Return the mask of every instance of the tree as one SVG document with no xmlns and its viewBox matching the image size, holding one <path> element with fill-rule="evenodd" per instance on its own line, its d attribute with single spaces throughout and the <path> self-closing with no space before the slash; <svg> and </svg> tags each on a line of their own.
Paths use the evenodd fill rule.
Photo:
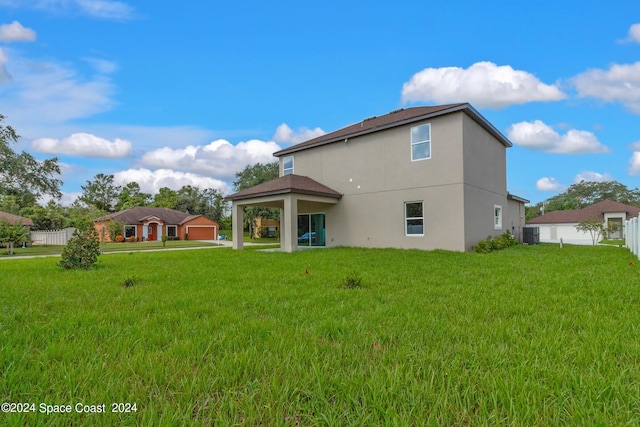
<svg viewBox="0 0 640 427">
<path fill-rule="evenodd" d="M 253 165 L 248 165 L 241 171 L 236 173 L 236 179 L 233 183 L 236 191 L 239 191 L 279 177 L 279 166 L 278 162 L 264 164 L 260 163 Z M 273 219 L 279 218 L 279 210 L 261 207 L 249 207 L 245 209 L 245 223 L 249 229 L 249 233 L 252 234 L 252 230 L 255 225 L 256 218 L 261 217 Z"/>
<path fill-rule="evenodd" d="M 124 233 L 124 224 L 120 221 L 111 219 L 106 226 L 107 230 L 108 236 L 111 242 L 115 242 L 118 235 L 122 236 Z M 103 240 L 102 238 L 99 240 Z"/>
<path fill-rule="evenodd" d="M 136 182 L 128 182 L 122 189 L 118 197 L 118 201 L 116 207 L 116 211 L 119 211 L 139 206 L 148 206 L 151 199 L 151 195 L 147 193 L 142 192 L 138 183 Z"/>
<path fill-rule="evenodd" d="M 61 259 L 58 265 L 66 269 L 81 269 L 88 270 L 96 263 L 100 254 L 100 246 L 96 230 L 93 226 L 76 228 L 71 238 L 63 250 Z"/>
<path fill-rule="evenodd" d="M 257 163 L 253 165 L 247 165 L 243 170 L 236 173 L 236 179 L 233 183 L 236 191 L 240 191 L 244 189 L 252 187 L 259 184 L 279 177 L 279 165 L 277 161 L 270 163 L 263 164 L 261 163 Z"/>
<path fill-rule="evenodd" d="M 151 205 L 155 207 L 162 207 L 171 209 L 175 209 L 177 205 L 178 197 L 177 192 L 167 187 L 161 187 L 159 191 L 154 197 Z"/>
<path fill-rule="evenodd" d="M 0 242 L 6 245 L 9 255 L 13 255 L 14 251 L 14 245 L 18 244 L 18 245 L 28 241 L 29 239 L 29 233 L 27 228 L 21 224 L 11 224 L 5 219 L 0 220 Z"/>
<path fill-rule="evenodd" d="M 177 191 L 177 199 L 175 209 L 193 214 L 200 214 L 219 222 L 225 213 L 226 206 L 223 195 L 217 189 L 209 188 L 202 190 L 200 188 L 187 185 Z"/>
<path fill-rule="evenodd" d="M 33 200 L 40 196 L 49 195 L 55 198 L 61 198 L 60 188 L 62 181 L 58 178 L 60 171 L 57 158 L 39 161 L 26 152 L 16 153 L 10 145 L 18 142 L 19 137 L 13 128 L 3 124 L 6 116 L 0 115 L 0 196 L 15 195 L 17 200 L 22 200 L 30 194 Z"/>
<path fill-rule="evenodd" d="M 595 219 L 586 220 L 579 222 L 576 228 L 577 230 L 585 233 L 589 233 L 592 239 L 592 243 L 594 246 L 600 241 L 601 237 L 607 236 L 611 233 L 613 233 L 618 230 L 618 225 L 612 222 L 608 223 L 608 227 L 605 227 L 605 222 Z"/>
<path fill-rule="evenodd" d="M 69 214 L 66 208 L 52 200 L 50 200 L 44 207 L 39 205 L 35 204 L 28 208 L 22 209 L 21 213 L 26 216 L 32 219 L 33 223 L 32 230 L 58 230 L 67 227 L 69 222 L 68 216 Z"/>
<path fill-rule="evenodd" d="M 96 175 L 92 181 L 87 181 L 86 185 L 81 187 L 83 193 L 78 198 L 80 201 L 89 206 L 95 206 L 99 211 L 113 212 L 122 188 L 114 183 L 114 175 L 106 175 L 101 173 Z"/>
</svg>

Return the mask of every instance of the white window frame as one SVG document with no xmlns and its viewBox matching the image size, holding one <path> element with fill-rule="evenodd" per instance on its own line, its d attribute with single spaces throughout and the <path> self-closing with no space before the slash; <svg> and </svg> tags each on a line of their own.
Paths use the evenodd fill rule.
<svg viewBox="0 0 640 427">
<path fill-rule="evenodd" d="M 178 229 L 177 225 L 166 225 L 166 231 L 167 237 L 178 237 Z M 174 235 L 175 236 L 170 236 L 169 233 L 169 229 L 172 228 L 175 230 Z"/>
<path fill-rule="evenodd" d="M 123 230 L 123 237 L 126 238 L 131 237 L 135 237 L 137 240 L 137 226 L 135 225 L 124 225 Z M 129 236 L 127 236 L 127 229 L 133 229 L 133 235 Z"/>
<path fill-rule="evenodd" d="M 425 223 L 424 218 L 424 201 L 409 201 L 404 203 L 404 226 L 405 236 L 410 237 L 420 237 L 424 236 Z M 422 216 L 418 217 L 407 217 L 407 206 L 411 204 L 420 204 L 421 206 Z M 417 220 L 422 220 L 422 233 L 409 233 L 408 227 L 409 225 L 409 221 L 414 221 Z"/>
<path fill-rule="evenodd" d="M 411 145 L 411 160 L 412 162 L 416 161 L 427 160 L 431 158 L 431 124 L 429 123 L 411 127 L 410 131 Z M 420 127 L 428 127 L 429 131 L 429 138 L 425 140 L 414 141 L 413 136 L 414 133 L 413 130 Z M 429 149 L 429 153 L 427 157 L 414 158 L 414 147 L 418 146 L 418 145 L 428 144 Z"/>
<path fill-rule="evenodd" d="M 503 209 L 501 205 L 494 205 L 494 229 L 499 230 L 503 229 L 502 228 Z"/>
<path fill-rule="evenodd" d="M 288 156 L 283 158 L 283 176 L 287 175 L 295 173 L 294 172 L 294 156 Z M 287 160 L 289 160 L 290 158 L 291 163 L 291 167 L 289 168 L 286 167 Z"/>
</svg>

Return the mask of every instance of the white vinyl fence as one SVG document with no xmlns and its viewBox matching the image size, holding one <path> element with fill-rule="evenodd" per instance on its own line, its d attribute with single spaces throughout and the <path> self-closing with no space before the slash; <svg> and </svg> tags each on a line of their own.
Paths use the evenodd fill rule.
<svg viewBox="0 0 640 427">
<path fill-rule="evenodd" d="M 625 221 L 625 231 L 626 233 L 625 244 L 628 249 L 640 259 L 640 226 L 638 217 L 636 217 Z"/>
<path fill-rule="evenodd" d="M 75 228 L 71 227 L 62 230 L 42 231 L 30 231 L 30 239 L 33 245 L 66 245 L 72 235 Z"/>
</svg>

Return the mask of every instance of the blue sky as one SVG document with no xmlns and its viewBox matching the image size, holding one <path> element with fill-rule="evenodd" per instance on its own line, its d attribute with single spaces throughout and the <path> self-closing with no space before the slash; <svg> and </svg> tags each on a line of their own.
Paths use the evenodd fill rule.
<svg viewBox="0 0 640 427">
<path fill-rule="evenodd" d="M 410 1 L 393 3 L 373 1 L 275 2 L 127 2 L 103 0 L 0 0 L 0 112 L 22 137 L 19 147 L 42 159 L 58 156 L 63 169 L 64 204 L 74 201 L 85 183 L 99 173 L 114 174 L 119 183 L 135 181 L 150 194 L 165 186 L 175 189 L 187 184 L 231 192 L 235 172 L 252 163 L 272 161 L 274 151 L 376 115 L 411 106 L 469 102 L 515 144 L 508 150 L 507 179 L 509 191 L 534 203 L 555 195 L 579 180 L 616 180 L 632 188 L 640 187 L 640 9 L 635 1 L 587 1 L 454 2 Z"/>
</svg>

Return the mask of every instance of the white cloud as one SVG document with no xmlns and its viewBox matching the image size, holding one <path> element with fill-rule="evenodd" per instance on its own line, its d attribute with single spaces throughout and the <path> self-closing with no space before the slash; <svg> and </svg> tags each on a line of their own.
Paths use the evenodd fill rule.
<svg viewBox="0 0 640 427">
<path fill-rule="evenodd" d="M 0 41 L 5 42 L 31 42 L 36 40 L 36 34 L 34 30 L 23 27 L 18 21 L 14 21 L 10 24 L 6 24 L 0 25 Z"/>
<path fill-rule="evenodd" d="M 7 61 L 8 63 L 8 58 L 4 52 L 4 51 L 1 47 L 0 50 L 0 83 L 6 83 L 11 81 L 11 77 L 7 70 L 6 65 Z"/>
<path fill-rule="evenodd" d="M 631 25 L 628 32 L 628 38 L 624 41 L 631 42 L 640 43 L 640 23 L 636 23 L 636 24 Z"/>
<path fill-rule="evenodd" d="M 311 129 L 304 127 L 299 128 L 297 131 L 293 131 L 286 123 L 282 123 L 277 129 L 275 134 L 273 137 L 274 141 L 287 144 L 289 143 L 294 144 L 304 142 L 323 135 L 327 132 L 318 127 Z"/>
<path fill-rule="evenodd" d="M 630 159 L 629 164 L 628 171 L 629 175 L 634 176 L 640 175 L 640 151 L 635 151 Z"/>
<path fill-rule="evenodd" d="M 592 97 L 607 102 L 620 102 L 628 109 L 636 114 L 640 114 L 640 61 L 632 64 L 614 64 L 607 70 L 595 69 L 589 70 L 572 78 L 571 81 L 575 86 L 580 97 Z"/>
<path fill-rule="evenodd" d="M 72 68 L 51 62 L 41 62 L 25 59 L 12 60 L 12 79 L 11 84 L 0 86 L 0 111 L 11 119 L 13 123 L 24 122 L 33 125 L 37 123 L 58 123 L 73 119 L 87 117 L 109 109 L 115 104 L 111 98 L 114 91 L 114 86 L 111 80 L 103 75 L 98 74 L 87 78 L 81 76 Z M 2 77 L 2 65 L 3 57 L 0 52 L 0 80 Z"/>
<path fill-rule="evenodd" d="M 558 191 L 564 187 L 560 184 L 556 178 L 550 177 L 543 177 L 536 181 L 536 186 L 537 190 L 542 191 Z"/>
<path fill-rule="evenodd" d="M 500 108 L 515 104 L 521 104 L 537 101 L 555 101 L 563 99 L 567 96 L 555 85 L 548 85 L 543 83 L 535 76 L 525 71 L 515 70 L 510 66 L 499 66 L 490 62 L 478 62 L 465 69 L 457 67 L 427 68 L 417 73 L 407 82 L 403 85 L 402 96 L 404 102 L 417 101 L 444 103 L 467 102 L 479 107 Z"/>
<path fill-rule="evenodd" d="M 114 182 L 121 183 L 136 182 L 140 185 L 141 191 L 152 194 L 157 194 L 162 187 L 167 187 L 175 191 L 186 185 L 189 185 L 203 189 L 208 188 L 213 188 L 218 190 L 224 194 L 229 194 L 230 188 L 226 183 L 221 180 L 195 174 L 176 171 L 168 169 L 164 169 L 152 170 L 144 168 L 130 169 L 114 173 Z"/>
<path fill-rule="evenodd" d="M 125 20 L 133 18 L 134 14 L 134 9 L 126 3 L 118 1 L 106 0 L 0 0 L 0 6 L 29 9 L 41 10 L 59 14 L 62 13 L 78 13 L 100 19 L 115 20 Z"/>
<path fill-rule="evenodd" d="M 212 175 L 225 178 L 233 178 L 235 173 L 250 164 L 260 163 L 269 163 L 275 161 L 273 153 L 281 149 L 279 145 L 272 141 L 267 142 L 258 140 L 252 140 L 234 145 L 225 140 L 219 139 L 205 146 L 198 146 L 190 145 L 181 149 L 176 149 L 169 147 L 165 147 L 148 152 L 141 159 L 141 165 L 152 168 L 175 169 L 196 173 Z"/>
<path fill-rule="evenodd" d="M 134 11 L 132 7 L 125 3 L 117 1 L 97 0 L 74 0 L 83 12 L 90 16 L 98 18 L 120 20 L 129 19 L 133 17 Z"/>
<path fill-rule="evenodd" d="M 629 166 L 627 170 L 629 175 L 633 176 L 640 175 L 640 141 L 636 141 L 630 145 L 630 149 L 634 151 L 631 158 L 630 157 Z"/>
<path fill-rule="evenodd" d="M 591 171 L 585 171 L 576 175 L 574 179 L 574 183 L 579 183 L 582 181 L 600 182 L 604 182 L 613 181 L 613 177 L 607 173 L 602 174 L 597 172 Z"/>
<path fill-rule="evenodd" d="M 85 61 L 92 65 L 96 71 L 102 74 L 110 74 L 116 71 L 118 67 L 117 63 L 108 60 L 97 58 L 85 58 Z"/>
<path fill-rule="evenodd" d="M 41 138 L 34 140 L 31 144 L 32 148 L 42 153 L 55 154 L 66 154 L 84 157 L 105 158 L 123 158 L 132 155 L 132 145 L 130 141 L 116 138 L 114 141 L 109 141 L 91 134 L 85 133 L 75 133 L 68 137 L 61 140 L 50 138 Z"/>
<path fill-rule="evenodd" d="M 610 151 L 606 146 L 602 144 L 592 132 L 578 130 L 572 129 L 561 135 L 540 120 L 532 122 L 522 122 L 514 124 L 508 129 L 508 136 L 510 140 L 519 145 L 524 147 L 553 153 L 570 154 L 601 153 L 606 153 Z"/>
</svg>

